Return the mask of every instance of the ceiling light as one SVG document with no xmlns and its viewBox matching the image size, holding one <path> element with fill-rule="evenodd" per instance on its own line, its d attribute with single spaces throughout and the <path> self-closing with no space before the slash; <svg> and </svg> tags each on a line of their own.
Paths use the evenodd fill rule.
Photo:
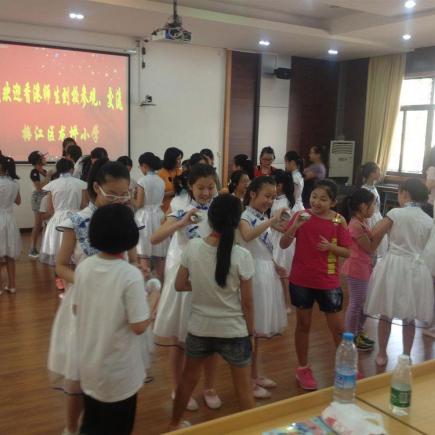
<svg viewBox="0 0 435 435">
<path fill-rule="evenodd" d="M 405 34 L 401 37 L 405 40 L 409 40 L 413 37 L 409 34 Z"/>
<path fill-rule="evenodd" d="M 84 15 L 80 13 L 70 13 L 69 16 L 72 19 L 80 20 L 84 19 Z"/>
<path fill-rule="evenodd" d="M 333 55 L 338 55 L 338 50 L 333 49 L 329 49 L 328 52 L 328 54 Z"/>
<path fill-rule="evenodd" d="M 270 45 L 270 41 L 264 40 L 260 40 L 259 43 L 259 45 L 265 46 L 269 46 Z"/>
<path fill-rule="evenodd" d="M 416 2 L 413 0 L 410 0 L 406 1 L 404 5 L 406 7 L 404 8 L 410 9 L 414 8 L 416 6 Z"/>
</svg>

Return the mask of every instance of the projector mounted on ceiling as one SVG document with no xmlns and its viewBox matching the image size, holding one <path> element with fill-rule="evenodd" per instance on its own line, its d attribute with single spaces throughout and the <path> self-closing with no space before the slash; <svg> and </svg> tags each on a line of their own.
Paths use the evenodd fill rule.
<svg viewBox="0 0 435 435">
<path fill-rule="evenodd" d="M 157 29 L 151 33 L 152 41 L 172 41 L 187 42 L 191 42 L 192 37 L 192 33 L 184 29 L 182 25 L 182 21 L 181 17 L 177 13 L 177 1 L 175 0 L 173 2 L 173 12 L 172 21 L 170 21 L 162 27 Z"/>
</svg>

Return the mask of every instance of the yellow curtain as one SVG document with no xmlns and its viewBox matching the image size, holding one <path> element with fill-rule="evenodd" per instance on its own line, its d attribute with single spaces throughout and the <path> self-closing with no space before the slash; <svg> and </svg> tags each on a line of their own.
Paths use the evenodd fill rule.
<svg viewBox="0 0 435 435">
<path fill-rule="evenodd" d="M 384 173 L 387 168 L 395 122 L 399 111 L 400 93 L 405 70 L 406 54 L 396 54 L 394 55 L 382 56 L 371 58 L 369 63 L 366 105 L 364 137 L 363 162 L 376 161 Z"/>
</svg>

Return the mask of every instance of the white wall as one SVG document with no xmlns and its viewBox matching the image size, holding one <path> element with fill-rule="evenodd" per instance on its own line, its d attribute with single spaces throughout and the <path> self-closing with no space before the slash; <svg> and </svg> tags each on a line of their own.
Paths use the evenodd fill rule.
<svg viewBox="0 0 435 435">
<path fill-rule="evenodd" d="M 287 141 L 288 121 L 290 86 L 290 80 L 277 79 L 273 74 L 265 73 L 265 70 L 278 67 L 291 68 L 291 56 L 263 55 L 262 61 L 263 67 L 263 71 L 261 76 L 260 93 L 259 123 L 258 140 L 258 160 L 262 148 L 266 146 L 270 146 L 274 149 L 276 157 L 274 164 L 275 167 L 284 168 L 284 156 L 286 152 Z"/>
<path fill-rule="evenodd" d="M 225 51 L 221 49 L 158 42 L 146 44 L 145 69 L 140 71 L 137 62 L 141 60 L 139 55 L 131 56 L 130 93 L 130 108 L 131 156 L 135 164 L 139 155 L 146 151 L 151 151 L 162 157 L 166 147 L 176 146 L 183 150 L 187 159 L 194 152 L 206 147 L 211 148 L 218 157 L 222 151 L 223 133 L 223 120 L 225 85 Z M 11 23 L 0 23 L 0 39 L 28 42 L 66 45 L 72 47 L 106 50 L 118 50 L 134 48 L 136 41 L 126 37 Z M 20 165 L 18 171 L 23 202 L 15 211 L 20 228 L 28 228 L 32 226 L 33 217 L 30 206 L 32 186 L 29 177 L 30 165 Z M 156 107 L 138 107 L 146 94 L 152 95 Z M 221 166 L 219 156 L 216 160 L 219 171 Z M 136 168 L 132 176 L 138 176 L 139 172 Z M 139 77 L 142 92 L 139 96 Z"/>
</svg>

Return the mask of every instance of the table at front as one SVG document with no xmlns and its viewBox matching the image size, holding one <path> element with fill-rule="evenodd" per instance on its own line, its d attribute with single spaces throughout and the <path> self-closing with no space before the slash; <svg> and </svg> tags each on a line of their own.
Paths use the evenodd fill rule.
<svg viewBox="0 0 435 435">
<path fill-rule="evenodd" d="M 412 387 L 411 409 L 409 415 L 405 417 L 393 417 L 401 422 L 421 433 L 428 434 L 435 434 L 435 359 L 412 367 L 413 380 Z M 357 395 L 358 399 L 387 415 L 393 416 L 388 406 L 390 391 L 391 374 L 383 374 L 370 379 L 373 381 L 362 385 L 358 388 Z"/>
<path fill-rule="evenodd" d="M 250 410 L 234 414 L 173 432 L 178 435 L 260 435 L 264 432 L 276 428 L 286 426 L 293 422 L 302 421 L 312 417 L 319 416 L 332 400 L 332 387 L 322 390 L 294 397 Z M 412 435 L 426 433 L 412 427 L 409 423 L 389 414 L 372 405 L 367 401 L 356 398 L 356 404 L 365 410 L 382 414 L 384 426 L 389 435 Z M 366 379 L 358 382 L 358 391 L 362 391 L 363 395 L 384 386 L 385 382 L 389 382 L 389 375 L 381 375 Z M 386 406 L 390 398 L 386 397 Z"/>
</svg>

